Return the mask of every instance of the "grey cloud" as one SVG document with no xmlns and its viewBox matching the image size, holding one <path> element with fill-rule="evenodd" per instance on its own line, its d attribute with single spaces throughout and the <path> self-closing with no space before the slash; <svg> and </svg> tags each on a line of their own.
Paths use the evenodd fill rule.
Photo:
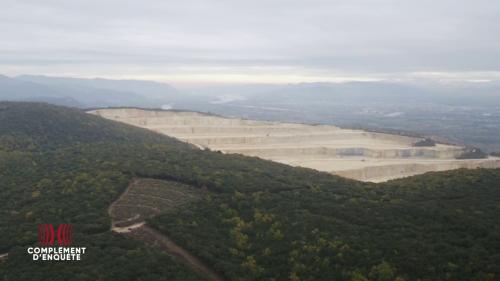
<svg viewBox="0 0 500 281">
<path fill-rule="evenodd" d="M 497 35 L 500 29 L 500 3 L 496 1 L 471 1 L 461 0 L 421 1 L 399 0 L 332 1 L 262 0 L 249 1 L 209 0 L 166 1 L 156 0 L 145 1 L 115 0 L 60 1 L 52 0 L 40 1 L 6 0 L 0 13 L 0 65 L 7 69 L 29 69 L 30 64 L 40 71 L 57 65 L 75 73 L 82 64 L 94 64 L 102 69 L 109 68 L 109 75 L 115 75 L 116 65 L 127 65 L 131 67 L 150 67 L 152 72 L 173 71 L 179 67 L 272 67 L 287 66 L 308 72 L 357 73 L 375 74 L 389 72 L 436 71 L 462 72 L 471 71 L 500 71 L 500 39 Z"/>
</svg>

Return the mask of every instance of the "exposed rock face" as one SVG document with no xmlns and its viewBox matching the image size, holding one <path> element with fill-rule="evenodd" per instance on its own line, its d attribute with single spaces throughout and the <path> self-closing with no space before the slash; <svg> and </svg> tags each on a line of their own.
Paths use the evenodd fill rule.
<svg viewBox="0 0 500 281">
<path fill-rule="evenodd" d="M 109 119 L 153 130 L 193 144 L 201 148 L 208 148 L 226 153 L 238 153 L 262 158 L 296 166 L 306 167 L 329 172 L 354 179 L 377 182 L 434 171 L 440 171 L 461 168 L 476 168 L 480 167 L 491 168 L 500 167 L 500 158 L 491 157 L 487 159 L 467 160 L 454 159 L 464 152 L 464 148 L 459 146 L 439 144 L 435 146 L 423 147 L 413 146 L 420 139 L 416 138 L 357 130 L 341 129 L 334 126 L 271 122 L 226 118 L 193 112 L 163 111 L 146 110 L 130 108 L 122 109 L 101 109 L 88 112 Z"/>
</svg>

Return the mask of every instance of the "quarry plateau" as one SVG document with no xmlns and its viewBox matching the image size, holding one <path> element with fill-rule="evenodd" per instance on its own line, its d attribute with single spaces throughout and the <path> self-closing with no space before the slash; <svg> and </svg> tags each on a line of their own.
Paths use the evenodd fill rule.
<svg viewBox="0 0 500 281">
<path fill-rule="evenodd" d="M 315 125 L 249 120 L 237 118 L 229 118 L 201 113 L 184 111 L 151 110 L 132 108 L 112 108 L 94 110 L 87 112 L 104 118 L 148 129 L 190 143 L 202 149 L 206 148 L 224 153 L 234 153 L 257 157 L 289 165 L 314 169 L 361 181 L 378 182 L 420 174 L 432 171 L 440 171 L 464 168 L 500 168 L 500 157 L 490 157 L 483 159 L 457 159 L 466 149 L 462 146 L 438 143 L 434 146 L 423 147 L 414 145 L 420 138 L 350 129 L 345 129 L 330 125 Z"/>
</svg>

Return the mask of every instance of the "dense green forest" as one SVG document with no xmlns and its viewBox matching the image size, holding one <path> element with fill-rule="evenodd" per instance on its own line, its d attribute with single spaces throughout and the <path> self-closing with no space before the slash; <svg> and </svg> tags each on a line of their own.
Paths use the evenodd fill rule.
<svg viewBox="0 0 500 281">
<path fill-rule="evenodd" d="M 141 243 L 111 233 L 107 208 L 124 190 L 133 177 L 145 177 L 177 181 L 210 191 L 204 200 L 187 208 L 153 218 L 149 223 L 201 258 L 229 280 L 498 280 L 500 273 L 500 170 L 482 170 L 435 173 L 379 184 L 366 184 L 303 168 L 296 168 L 256 158 L 199 150 L 170 138 L 87 114 L 80 110 L 34 103 L 0 103 L 0 254 L 8 251 L 9 257 L 0 263 L 0 279 L 8 280 L 74 280 L 199 280 L 196 276 L 161 252 L 144 247 Z M 36 243 L 38 223 L 72 223 L 75 227 L 75 246 L 88 246 L 88 253 L 82 262 L 60 263 L 35 263 L 27 259 L 25 247 Z"/>
<path fill-rule="evenodd" d="M 152 224 L 172 237 L 223 272 L 232 280 L 418 280 L 494 280 L 500 271 L 499 241 L 500 237 L 500 172 L 488 170 L 473 171 L 462 170 L 450 172 L 428 174 L 424 177 L 417 177 L 395 181 L 379 187 L 366 187 L 345 192 L 329 188 L 301 189 L 290 192 L 270 192 L 234 193 L 207 199 L 175 214 L 164 214 L 152 220 Z"/>
</svg>

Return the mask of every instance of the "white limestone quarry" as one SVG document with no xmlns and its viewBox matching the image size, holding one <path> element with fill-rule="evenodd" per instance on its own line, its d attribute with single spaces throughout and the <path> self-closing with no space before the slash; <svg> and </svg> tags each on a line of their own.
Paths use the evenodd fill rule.
<svg viewBox="0 0 500 281">
<path fill-rule="evenodd" d="M 306 167 L 339 175 L 357 180 L 379 182 L 434 171 L 441 171 L 462 168 L 500 168 L 500 158 L 475 159 L 457 160 L 456 157 L 463 153 L 464 147 L 442 144 L 431 147 L 414 147 L 413 143 L 421 139 L 417 138 L 358 130 L 344 129 L 328 125 L 312 125 L 248 120 L 236 118 L 227 118 L 194 112 L 147 110 L 132 108 L 120 108 L 116 109 L 99 109 L 88 112 L 109 119 L 149 129 L 193 144 L 200 148 L 207 148 L 225 153 L 236 153 L 257 157 L 295 166 Z"/>
</svg>

